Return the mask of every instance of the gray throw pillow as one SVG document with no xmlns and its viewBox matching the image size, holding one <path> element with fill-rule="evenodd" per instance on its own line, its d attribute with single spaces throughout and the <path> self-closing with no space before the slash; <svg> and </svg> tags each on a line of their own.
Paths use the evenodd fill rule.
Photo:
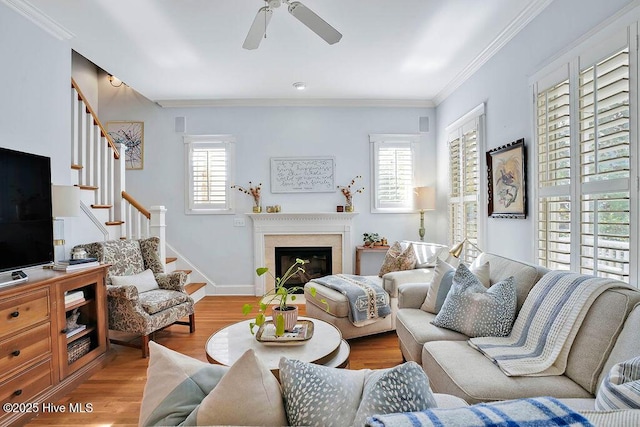
<svg viewBox="0 0 640 427">
<path fill-rule="evenodd" d="M 423 410 L 437 406 L 429 385 L 428 378 L 420 366 L 412 361 L 389 369 L 377 370 L 347 370 L 334 368 L 283 358 L 279 362 L 279 371 L 287 417 L 290 425 L 319 426 L 363 426 L 367 417 L 377 414 Z"/>
<path fill-rule="evenodd" d="M 498 336 L 507 336 L 511 331 L 515 317 L 517 300 L 515 282 L 513 276 L 495 284 L 487 290 L 464 264 L 459 264 L 453 279 L 453 283 L 440 311 L 434 319 L 432 324 L 459 332 L 471 337 Z"/>
</svg>

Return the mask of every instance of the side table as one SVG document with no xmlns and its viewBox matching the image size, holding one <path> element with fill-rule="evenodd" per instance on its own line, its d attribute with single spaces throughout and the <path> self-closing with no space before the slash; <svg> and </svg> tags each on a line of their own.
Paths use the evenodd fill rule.
<svg viewBox="0 0 640 427">
<path fill-rule="evenodd" d="M 363 252 L 385 252 L 389 250 L 389 246 L 383 246 L 357 246 L 356 249 L 355 273 L 355 275 L 361 275 L 361 257 Z"/>
</svg>

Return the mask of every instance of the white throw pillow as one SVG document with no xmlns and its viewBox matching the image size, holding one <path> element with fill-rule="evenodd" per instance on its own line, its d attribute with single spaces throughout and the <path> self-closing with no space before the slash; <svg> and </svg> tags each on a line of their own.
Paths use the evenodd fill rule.
<svg viewBox="0 0 640 427">
<path fill-rule="evenodd" d="M 132 285 L 136 287 L 140 293 L 160 288 L 157 282 L 151 269 L 148 269 L 140 273 L 134 275 L 120 276 L 112 276 L 111 279 L 112 284 L 116 286 Z"/>
<path fill-rule="evenodd" d="M 257 357 L 253 349 L 249 349 L 234 363 L 218 384 L 202 401 L 197 413 L 197 425 L 202 426 L 217 425 L 258 426 L 279 426 L 288 425 L 280 386 L 276 378 L 271 372 Z M 249 398 L 251 402 L 250 409 L 240 410 Z"/>
</svg>

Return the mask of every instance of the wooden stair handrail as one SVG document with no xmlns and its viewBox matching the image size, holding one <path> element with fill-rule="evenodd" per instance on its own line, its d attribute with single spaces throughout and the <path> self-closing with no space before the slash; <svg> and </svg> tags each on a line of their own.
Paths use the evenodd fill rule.
<svg viewBox="0 0 640 427">
<path fill-rule="evenodd" d="M 71 78 L 71 83 L 73 88 L 75 88 L 78 94 L 79 100 L 81 100 L 85 103 L 86 111 L 91 115 L 93 119 L 95 124 L 100 128 L 102 136 L 106 138 L 108 142 L 111 149 L 113 150 L 115 159 L 119 159 L 120 157 L 119 151 L 110 135 L 107 132 L 90 105 L 77 84 L 73 78 Z"/>
<path fill-rule="evenodd" d="M 150 219 L 151 215 L 149 211 L 146 209 L 136 200 L 130 195 L 124 191 L 123 190 L 121 194 L 123 199 L 127 201 L 142 214 L 148 219 Z"/>
</svg>

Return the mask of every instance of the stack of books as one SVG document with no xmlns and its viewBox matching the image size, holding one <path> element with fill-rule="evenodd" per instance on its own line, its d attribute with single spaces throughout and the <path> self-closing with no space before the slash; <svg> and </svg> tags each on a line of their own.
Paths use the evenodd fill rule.
<svg viewBox="0 0 640 427">
<path fill-rule="evenodd" d="M 59 261 L 54 264 L 53 269 L 57 271 L 64 271 L 68 272 L 90 267 L 96 266 L 100 265 L 96 258 L 84 258 L 80 259 L 74 259 Z"/>
<path fill-rule="evenodd" d="M 80 290 L 77 291 L 65 292 L 65 305 L 74 304 L 76 303 L 85 301 L 85 298 L 84 291 Z"/>
<path fill-rule="evenodd" d="M 81 332 L 87 328 L 87 325 L 79 324 L 75 327 L 76 328 L 70 330 L 66 333 L 66 337 L 68 338 L 73 336 Z"/>
</svg>

